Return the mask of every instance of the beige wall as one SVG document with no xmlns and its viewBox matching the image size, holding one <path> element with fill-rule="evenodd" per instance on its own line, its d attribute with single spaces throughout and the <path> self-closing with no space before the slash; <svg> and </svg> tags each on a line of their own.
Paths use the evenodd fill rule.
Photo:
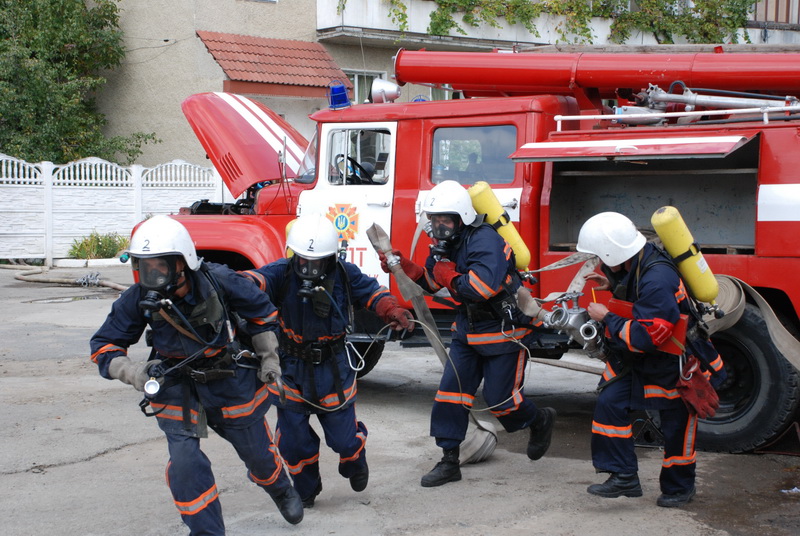
<svg viewBox="0 0 800 536">
<path fill-rule="evenodd" d="M 160 144 L 146 146 L 137 164 L 154 165 L 175 159 L 180 159 L 208 166 L 205 154 L 180 109 L 181 101 L 195 93 L 222 90 L 224 74 L 195 33 L 197 29 L 287 39 L 314 40 L 316 26 L 315 17 L 315 0 L 280 0 L 274 3 L 243 0 L 120 0 L 120 26 L 123 31 L 127 54 L 122 66 L 108 75 L 108 82 L 97 102 L 108 120 L 107 135 L 126 135 L 136 131 L 153 132 L 164 141 Z M 303 133 L 309 135 L 310 122 L 305 118 L 315 106 L 296 99 L 280 99 L 286 109 L 275 109 L 290 119 L 304 119 L 307 124 Z"/>
</svg>

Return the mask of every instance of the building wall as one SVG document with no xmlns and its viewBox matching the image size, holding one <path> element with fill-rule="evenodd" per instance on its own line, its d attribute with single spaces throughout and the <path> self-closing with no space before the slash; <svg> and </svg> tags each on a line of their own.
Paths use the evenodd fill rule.
<svg viewBox="0 0 800 536">
<path fill-rule="evenodd" d="M 342 69 L 348 71 L 384 72 L 388 77 L 393 74 L 392 57 L 403 43 L 388 15 L 387 0 L 348 0 L 346 10 L 336 14 L 338 0 L 277 0 L 273 2 L 249 0 L 119 0 L 120 22 L 127 54 L 121 67 L 107 74 L 108 83 L 98 97 L 99 108 L 108 118 L 107 135 L 128 135 L 135 131 L 154 132 L 163 143 L 145 145 L 137 163 L 148 167 L 177 158 L 200 165 L 210 165 L 203 150 L 180 109 L 181 101 L 195 93 L 222 90 L 225 74 L 194 32 L 202 30 L 306 41 L 317 41 L 317 29 L 345 26 L 386 32 L 387 37 L 379 47 L 361 43 L 337 44 L 327 41 L 323 44 Z M 283 116 L 308 139 L 312 137 L 314 124 L 307 116 L 326 105 L 325 100 L 247 95 L 259 100 Z M 467 28 L 471 37 L 523 43 L 555 43 L 559 39 L 555 29 L 559 18 L 543 17 L 539 24 L 540 36 L 533 36 L 520 26 Z M 752 28 L 749 32 L 754 44 L 800 44 L 800 32 L 764 31 Z M 409 0 L 410 30 L 424 34 L 433 1 Z M 420 94 L 429 95 L 429 89 L 416 86 L 403 87 L 401 100 L 409 100 Z M 603 44 L 608 33 L 608 21 L 596 20 L 596 44 Z M 632 37 L 630 45 L 653 45 L 652 36 L 641 35 Z M 426 44 L 412 43 L 404 45 L 412 50 Z"/>
<path fill-rule="evenodd" d="M 280 0 L 274 3 L 245 0 L 120 0 L 120 23 L 127 52 L 123 65 L 108 75 L 108 82 L 98 100 L 100 109 L 109 120 L 107 135 L 127 135 L 134 131 L 155 132 L 163 143 L 147 145 L 137 164 L 152 165 L 178 158 L 200 165 L 209 165 L 202 148 L 181 111 L 180 104 L 187 97 L 196 93 L 221 90 L 225 75 L 196 34 L 195 30 L 203 30 L 309 41 L 315 40 L 316 19 L 315 0 Z M 275 110 L 291 121 L 306 121 L 306 128 L 297 127 L 307 136 L 311 134 L 307 115 L 315 107 L 309 103 L 290 99 L 280 99 L 283 105 Z"/>
</svg>

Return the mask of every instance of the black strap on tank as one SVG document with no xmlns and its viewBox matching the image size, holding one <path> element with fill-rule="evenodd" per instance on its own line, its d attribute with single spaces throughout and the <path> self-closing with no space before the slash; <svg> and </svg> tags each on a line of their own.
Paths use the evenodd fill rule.
<svg viewBox="0 0 800 536">
<path fill-rule="evenodd" d="M 697 242 L 693 242 L 690 246 L 691 247 L 681 254 L 676 257 L 673 257 L 674 262 L 677 264 L 687 259 L 692 257 L 696 253 L 692 252 L 692 247 L 696 248 L 696 252 L 700 252 L 700 247 Z"/>
</svg>

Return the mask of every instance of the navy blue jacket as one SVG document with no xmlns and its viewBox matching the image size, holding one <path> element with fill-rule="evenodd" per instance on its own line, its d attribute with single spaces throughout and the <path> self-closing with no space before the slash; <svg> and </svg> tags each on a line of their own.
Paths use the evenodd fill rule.
<svg viewBox="0 0 800 536">
<path fill-rule="evenodd" d="M 634 377 L 633 394 L 636 400 L 635 407 L 642 409 L 664 409 L 682 402 L 675 388 L 679 372 L 678 356 L 659 351 L 651 334 L 654 324 L 664 321 L 674 325 L 682 314 L 689 315 L 689 331 L 698 323 L 689 308 L 693 306 L 682 281 L 666 254 L 649 242 L 633 260 L 630 270 L 619 280 L 614 293 L 615 298 L 633 303 L 633 320 L 609 312 L 604 319 L 607 330 L 607 341 L 611 351 L 604 376 L 607 380 L 620 373 L 625 364 L 629 366 Z M 719 384 L 725 376 L 722 360 L 712 343 L 708 339 L 687 337 L 686 352 L 699 358 L 708 374 L 712 375 L 712 383 Z"/>
<path fill-rule="evenodd" d="M 453 280 L 454 293 L 450 296 L 462 306 L 475 305 L 487 312 L 491 308 L 489 301 L 507 293 L 514 296 L 521 283 L 517 273 L 515 257 L 509 244 L 488 223 L 476 227 L 466 226 L 458 243 L 449 254 L 449 260 L 456 264 L 456 270 L 460 275 Z M 532 319 L 522 314 L 518 308 L 514 308 L 513 326 L 510 318 L 504 323 L 499 319 L 488 318 L 470 322 L 465 307 L 460 307 L 453 328 L 453 336 L 471 346 L 483 355 L 496 355 L 519 351 L 519 345 L 510 340 L 510 336 L 531 346 L 533 331 L 530 326 Z M 430 292 L 438 292 L 442 287 L 433 278 L 433 268 L 437 261 L 432 253 L 426 260 L 424 277 L 416 282 Z"/>
<path fill-rule="evenodd" d="M 90 340 L 91 360 L 98 365 L 100 374 L 109 379 L 108 367 L 111 360 L 118 356 L 127 354 L 127 349 L 138 341 L 147 326 L 151 326 L 153 347 L 160 357 L 181 359 L 202 351 L 208 359 L 218 355 L 226 348 L 228 340 L 228 329 L 218 311 L 208 311 L 207 307 L 216 300 L 208 300 L 214 292 L 214 288 L 206 275 L 186 269 L 185 273 L 191 283 L 191 290 L 185 297 L 175 303 L 192 323 L 203 340 L 210 343 L 208 347 L 180 333 L 156 312 L 148 320 L 139 304 L 146 291 L 137 283 L 126 290 L 114 303 L 111 311 L 103 324 Z M 247 278 L 231 270 L 227 266 L 210 263 L 204 263 L 219 285 L 223 301 L 247 323 L 247 331 L 252 334 L 277 329 L 277 311 L 267 295 L 263 293 Z M 169 316 L 180 323 L 179 316 L 171 311 Z"/>
<path fill-rule="evenodd" d="M 341 261 L 348 280 L 346 285 L 341 268 L 335 268 L 327 275 L 334 280 L 329 292 L 333 299 L 326 315 L 322 316 L 317 312 L 311 299 L 305 302 L 298 295 L 303 280 L 292 270 L 291 259 L 280 259 L 258 269 L 242 272 L 259 286 L 279 308 L 279 323 L 282 336 L 297 345 L 343 341 L 349 321 L 348 303 L 374 311 L 378 303 L 384 299 L 394 299 L 386 287 L 382 286 L 373 278 L 363 274 L 358 266 L 349 262 Z M 314 413 L 323 411 L 308 405 L 305 400 L 330 410 L 347 406 L 355 400 L 356 390 L 356 374 L 352 367 L 358 366 L 358 359 L 351 349 L 346 349 L 316 365 L 295 356 L 288 355 L 282 350 L 280 354 L 286 401 L 283 407 L 295 411 Z M 341 388 L 345 403 L 340 399 L 337 386 Z M 274 395 L 276 391 L 270 386 L 270 392 Z"/>
</svg>

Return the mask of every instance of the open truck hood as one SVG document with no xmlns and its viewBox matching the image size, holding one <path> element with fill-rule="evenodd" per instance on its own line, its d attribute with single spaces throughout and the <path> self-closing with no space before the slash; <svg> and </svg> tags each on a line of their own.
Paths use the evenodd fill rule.
<svg viewBox="0 0 800 536">
<path fill-rule="evenodd" d="M 248 98 L 230 93 L 215 92 L 192 95 L 183 101 L 181 107 L 191 126 L 233 196 L 238 197 L 251 186 L 262 181 L 281 178 L 279 155 L 285 153 L 286 178 L 296 178 L 305 151 L 309 143 L 304 137 L 277 114 L 264 105 Z"/>
</svg>

